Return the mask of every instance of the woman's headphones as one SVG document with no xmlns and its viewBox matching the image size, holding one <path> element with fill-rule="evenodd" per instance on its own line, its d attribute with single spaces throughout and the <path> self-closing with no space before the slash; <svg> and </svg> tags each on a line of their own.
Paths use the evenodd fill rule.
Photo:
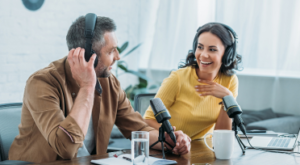
<svg viewBox="0 0 300 165">
<path fill-rule="evenodd" d="M 226 25 L 221 23 L 213 22 L 211 23 L 209 23 L 202 26 L 197 29 L 197 32 L 194 38 L 193 45 L 193 54 L 195 55 L 196 50 L 197 48 L 198 42 L 198 38 L 200 34 L 202 28 L 209 24 L 212 25 L 216 25 L 218 24 L 224 27 L 228 32 L 232 39 L 232 44 L 227 46 L 227 47 L 223 56 L 222 61 L 222 62 L 225 66 L 226 67 L 230 66 L 236 59 L 237 55 L 236 49 L 237 37 L 236 33 L 233 30 L 233 29 Z"/>
</svg>

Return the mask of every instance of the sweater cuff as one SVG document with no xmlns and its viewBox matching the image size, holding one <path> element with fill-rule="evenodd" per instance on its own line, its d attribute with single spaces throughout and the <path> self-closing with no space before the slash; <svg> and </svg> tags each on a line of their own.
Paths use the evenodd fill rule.
<svg viewBox="0 0 300 165">
<path fill-rule="evenodd" d="M 141 129 L 137 131 L 145 131 L 149 132 L 150 131 L 155 130 L 155 129 L 149 126 L 146 126 Z"/>
<path fill-rule="evenodd" d="M 71 142 L 76 143 L 82 143 L 84 139 L 85 138 L 83 133 L 81 129 L 77 123 L 71 116 L 67 116 L 63 122 L 61 122 L 59 128 L 61 131 L 57 132 L 60 134 L 64 134 L 67 135 Z"/>
</svg>

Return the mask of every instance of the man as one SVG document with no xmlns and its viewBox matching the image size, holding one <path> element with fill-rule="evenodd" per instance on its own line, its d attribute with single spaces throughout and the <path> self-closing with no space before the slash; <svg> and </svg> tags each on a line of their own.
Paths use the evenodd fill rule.
<svg viewBox="0 0 300 165">
<path fill-rule="evenodd" d="M 85 38 L 84 37 L 85 17 L 81 16 L 71 26 L 67 35 L 67 43 L 69 50 L 68 57 L 53 62 L 47 67 L 34 73 L 28 80 L 26 85 L 23 103 L 21 123 L 19 126 L 19 134 L 15 139 L 10 148 L 9 155 L 9 160 L 20 160 L 38 163 L 47 162 L 63 159 L 71 159 L 76 157 L 89 155 L 93 153 L 100 154 L 106 153 L 110 134 L 115 123 L 126 138 L 131 138 L 131 131 L 149 131 L 150 140 L 149 145 L 158 140 L 158 131 L 147 125 L 142 118 L 141 115 L 133 110 L 130 103 L 116 78 L 110 72 L 115 61 L 120 59 L 117 49 L 117 40 L 114 32 L 116 29 L 114 22 L 110 18 L 104 17 L 97 17 L 92 44 L 92 48 L 95 52 L 88 62 L 84 59 Z M 180 131 L 175 131 L 177 142 L 176 146 L 172 152 L 176 154 L 185 154 L 189 152 L 190 148 L 190 139 Z M 100 83 L 103 90 L 101 95 L 95 88 L 96 82 Z M 97 55 L 98 59 L 98 64 L 96 68 L 92 67 Z M 174 144 L 167 134 L 166 139 L 169 143 Z M 160 144 L 156 144 L 155 149 L 161 149 Z"/>
</svg>

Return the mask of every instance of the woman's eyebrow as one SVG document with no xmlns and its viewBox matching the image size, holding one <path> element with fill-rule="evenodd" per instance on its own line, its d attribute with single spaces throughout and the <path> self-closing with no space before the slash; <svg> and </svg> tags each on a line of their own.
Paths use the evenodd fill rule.
<svg viewBox="0 0 300 165">
<path fill-rule="evenodd" d="M 216 48 L 217 48 L 217 46 L 212 45 L 208 47 L 213 48 L 211 47 Z M 198 45 L 203 46 L 203 44 L 199 43 L 198 44 Z"/>
</svg>

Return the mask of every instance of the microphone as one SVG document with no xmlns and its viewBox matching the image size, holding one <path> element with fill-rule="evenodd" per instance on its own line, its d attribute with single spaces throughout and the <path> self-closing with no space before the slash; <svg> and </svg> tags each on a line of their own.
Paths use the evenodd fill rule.
<svg viewBox="0 0 300 165">
<path fill-rule="evenodd" d="M 233 96 L 229 95 L 222 98 L 224 105 L 224 109 L 227 113 L 230 118 L 233 118 L 235 123 L 240 129 L 243 133 L 245 136 L 246 134 L 246 130 L 244 124 L 244 122 L 241 117 L 242 111 L 240 107 Z"/>
<path fill-rule="evenodd" d="M 154 115 L 158 123 L 162 123 L 162 125 L 163 129 L 167 132 L 174 143 L 176 146 L 176 139 L 173 128 L 168 120 L 171 118 L 171 117 L 168 111 L 163 103 L 160 98 L 155 98 L 150 100 L 150 104 L 154 113 Z"/>
</svg>

